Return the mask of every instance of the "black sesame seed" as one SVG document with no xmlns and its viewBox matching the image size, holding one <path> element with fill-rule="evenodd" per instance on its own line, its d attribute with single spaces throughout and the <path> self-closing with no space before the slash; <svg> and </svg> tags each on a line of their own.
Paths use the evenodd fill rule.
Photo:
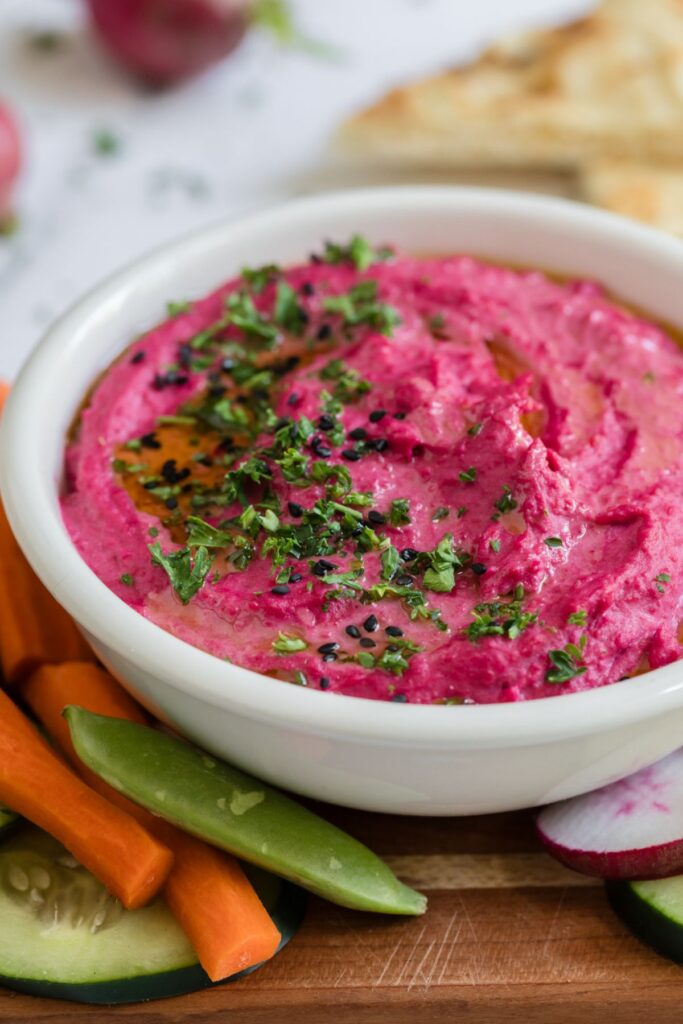
<svg viewBox="0 0 683 1024">
<path fill-rule="evenodd" d="M 471 564 L 471 569 L 474 573 L 478 575 L 482 575 L 486 573 L 487 569 L 485 565 L 481 563 L 476 562 Z"/>
<path fill-rule="evenodd" d="M 345 628 L 345 632 L 351 637 L 357 640 L 361 635 L 359 628 L 355 625 L 351 624 Z"/>
<path fill-rule="evenodd" d="M 161 449 L 161 444 L 156 437 L 155 433 L 151 432 L 140 437 L 140 442 L 142 447 L 150 449 Z"/>
<path fill-rule="evenodd" d="M 375 641 L 367 637 L 362 637 L 359 642 L 361 647 L 368 648 L 373 648 L 377 646 Z"/>
<path fill-rule="evenodd" d="M 378 409 L 371 412 L 369 416 L 369 420 L 374 423 L 381 421 L 387 414 L 387 411 L 384 409 Z"/>
<path fill-rule="evenodd" d="M 333 641 L 322 644 L 318 648 L 318 652 L 324 655 L 332 653 L 339 649 L 340 646 L 338 642 Z"/>
<path fill-rule="evenodd" d="M 231 358 L 225 358 L 221 363 L 221 368 L 223 372 L 229 373 L 234 369 L 235 365 L 235 360 Z"/>
<path fill-rule="evenodd" d="M 362 427 L 357 427 L 350 431 L 348 435 L 349 438 L 355 441 L 361 441 L 367 439 L 367 431 Z"/>
<path fill-rule="evenodd" d="M 234 447 L 234 442 L 233 438 L 228 436 L 223 438 L 219 443 L 216 450 L 226 452 L 231 451 Z"/>
<path fill-rule="evenodd" d="M 226 390 L 225 386 L 215 385 L 208 389 L 208 397 L 215 399 L 219 399 L 225 394 Z"/>
<path fill-rule="evenodd" d="M 393 414 L 393 418 L 397 420 L 404 420 L 407 416 L 407 412 L 401 411 L 403 412 L 397 412 Z"/>
<path fill-rule="evenodd" d="M 413 585 L 413 577 L 407 574 L 401 574 L 397 576 L 396 575 L 395 580 L 396 584 L 400 586 L 405 586 L 407 587 Z"/>
<path fill-rule="evenodd" d="M 389 644 L 386 646 L 386 650 L 390 652 L 396 652 L 400 650 L 399 646 L 395 644 Z"/>
<path fill-rule="evenodd" d="M 331 431 L 334 427 L 335 423 L 333 418 L 326 414 L 322 414 L 317 421 L 317 425 L 320 430 L 327 431 Z"/>
<path fill-rule="evenodd" d="M 342 457 L 348 461 L 355 462 L 361 460 L 361 453 L 353 449 L 344 449 L 341 453 Z"/>
<path fill-rule="evenodd" d="M 206 375 L 208 381 L 212 384 L 219 384 L 221 380 L 221 374 L 217 371 L 211 371 Z"/>
<path fill-rule="evenodd" d="M 391 702 L 402 703 L 407 703 L 408 699 L 407 695 L 402 693 L 396 693 L 391 698 Z"/>
<path fill-rule="evenodd" d="M 191 366 L 192 356 L 192 350 L 190 344 L 184 343 L 178 346 L 178 358 L 180 363 L 183 368 L 187 369 Z"/>
<path fill-rule="evenodd" d="M 295 392 L 293 392 L 288 396 L 287 403 L 289 406 L 293 406 L 297 405 L 300 400 L 300 396 Z"/>
<path fill-rule="evenodd" d="M 139 364 L 145 360 L 146 354 L 142 349 L 133 355 L 130 362 L 135 365 Z"/>
<path fill-rule="evenodd" d="M 271 593 L 277 596 L 282 596 L 286 595 L 290 592 L 290 588 L 285 584 L 280 584 L 275 586 L 271 589 Z"/>
<path fill-rule="evenodd" d="M 310 297 L 314 294 L 315 290 L 313 284 L 310 282 L 304 282 L 300 287 L 300 292 L 304 295 Z"/>
<path fill-rule="evenodd" d="M 291 516 L 297 518 L 302 516 L 304 511 L 303 507 L 299 504 L 290 500 L 288 503 L 288 510 Z"/>
<path fill-rule="evenodd" d="M 200 464 L 205 467 L 209 468 L 213 466 L 213 461 L 208 455 L 204 455 L 196 461 Z"/>
<path fill-rule="evenodd" d="M 292 573 L 290 577 L 290 583 L 296 583 L 302 580 L 303 578 L 302 574 L 298 573 Z"/>
<path fill-rule="evenodd" d="M 282 372 L 287 373 L 294 369 L 300 362 L 300 356 L 296 355 L 290 355 L 285 361 L 282 365 Z"/>
<path fill-rule="evenodd" d="M 363 623 L 363 628 L 368 632 L 373 632 L 377 630 L 379 625 L 376 615 L 372 614 L 366 618 Z"/>
<path fill-rule="evenodd" d="M 158 486 L 158 479 L 155 478 L 144 483 L 143 486 L 144 489 L 151 490 Z"/>
<path fill-rule="evenodd" d="M 176 509 L 178 505 L 177 499 L 174 497 L 169 497 L 164 503 L 167 509 L 172 510 Z"/>
<path fill-rule="evenodd" d="M 337 568 L 337 566 L 325 559 L 318 559 L 313 565 L 311 570 L 313 574 L 321 577 Z"/>
<path fill-rule="evenodd" d="M 324 459 L 330 457 L 332 453 L 332 449 L 318 440 L 317 443 L 312 444 L 313 451 L 319 458 Z"/>
<path fill-rule="evenodd" d="M 420 553 L 416 549 L 409 547 L 400 550 L 400 556 L 403 561 L 413 561 L 418 555 Z"/>
<path fill-rule="evenodd" d="M 368 514 L 367 518 L 370 523 L 374 525 L 382 525 L 386 523 L 386 517 L 380 512 L 375 510 L 371 510 Z"/>
<path fill-rule="evenodd" d="M 389 446 L 389 441 L 383 438 L 377 438 L 379 439 L 370 440 L 366 442 L 368 448 L 377 452 L 382 452 L 386 450 Z"/>
<path fill-rule="evenodd" d="M 332 662 L 337 660 L 337 655 L 333 652 L 326 654 L 322 657 L 323 662 Z"/>
<path fill-rule="evenodd" d="M 331 682 L 328 676 L 322 676 L 319 681 L 320 689 L 325 690 L 329 689 Z"/>
<path fill-rule="evenodd" d="M 393 637 L 403 637 L 403 630 L 399 627 L 391 625 L 385 628 L 386 634 Z"/>
<path fill-rule="evenodd" d="M 326 323 L 322 323 L 319 328 L 316 335 L 318 340 L 325 340 L 331 336 L 332 330 L 331 325 Z"/>
</svg>

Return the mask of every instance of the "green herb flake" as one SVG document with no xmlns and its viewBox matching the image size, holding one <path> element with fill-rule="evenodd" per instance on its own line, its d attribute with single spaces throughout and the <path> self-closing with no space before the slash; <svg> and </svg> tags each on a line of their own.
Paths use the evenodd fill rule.
<svg viewBox="0 0 683 1024">
<path fill-rule="evenodd" d="M 358 271 L 362 272 L 368 269 L 374 263 L 386 261 L 392 258 L 393 254 L 391 250 L 385 247 L 376 249 L 361 235 L 355 234 L 347 245 L 326 241 L 322 259 L 329 264 L 336 264 L 351 262 Z"/>
<path fill-rule="evenodd" d="M 300 335 L 307 321 L 306 313 L 298 303 L 297 294 L 289 284 L 282 280 L 277 283 L 275 304 L 273 316 L 274 321 L 285 330 L 296 335 Z"/>
<path fill-rule="evenodd" d="M 439 506 L 433 511 L 431 518 L 433 522 L 441 521 L 446 518 L 450 515 L 450 509 L 445 506 Z"/>
<path fill-rule="evenodd" d="M 512 495 L 511 489 L 508 485 L 504 485 L 501 497 L 494 502 L 494 506 L 501 515 L 511 511 L 515 510 L 519 505 Z"/>
<path fill-rule="evenodd" d="M 561 538 L 557 536 L 552 536 L 544 538 L 544 542 L 548 547 L 553 548 L 558 548 L 563 546 L 563 542 Z"/>
<path fill-rule="evenodd" d="M 500 551 L 500 539 L 491 539 L 489 542 L 489 546 L 492 551 L 496 553 Z"/>
<path fill-rule="evenodd" d="M 189 312 L 193 305 L 188 301 L 171 301 L 167 303 L 167 315 L 170 317 L 174 317 Z"/>
<path fill-rule="evenodd" d="M 340 315 L 345 326 L 351 328 L 365 324 L 390 337 L 394 327 L 401 323 L 400 315 L 395 308 L 377 300 L 377 282 L 373 280 L 362 280 L 345 294 L 326 297 L 323 301 L 323 307 L 326 312 Z"/>
<path fill-rule="evenodd" d="M 274 264 L 269 264 L 256 268 L 244 267 L 241 272 L 242 279 L 254 294 L 259 294 L 280 275 L 281 271 L 280 267 Z"/>
<path fill-rule="evenodd" d="M 307 647 L 307 643 L 300 637 L 279 631 L 277 639 L 272 642 L 272 648 L 276 653 L 284 655 L 304 651 Z"/>
<path fill-rule="evenodd" d="M 156 542 L 148 547 L 154 564 L 159 565 L 166 572 L 172 587 L 182 602 L 186 605 L 201 587 L 210 569 L 212 558 L 206 547 L 202 546 L 197 547 L 193 558 L 188 547 L 166 553 L 162 552 L 160 543 Z"/>
<path fill-rule="evenodd" d="M 586 610 L 581 609 L 574 612 L 569 615 L 567 621 L 569 625 L 574 625 L 584 627 L 587 622 L 587 614 Z"/>
<path fill-rule="evenodd" d="M 579 642 L 579 646 L 569 643 L 562 649 L 548 651 L 548 657 L 552 667 L 546 671 L 545 679 L 547 683 L 558 684 L 564 683 L 586 672 L 588 667 L 583 663 L 583 653 L 587 639 L 584 634 Z"/>
<path fill-rule="evenodd" d="M 99 156 L 113 156 L 119 153 L 121 149 L 121 141 L 114 133 L 107 129 L 99 129 L 94 134 L 92 140 L 93 151 Z"/>
<path fill-rule="evenodd" d="M 129 573 L 124 573 L 119 578 L 121 583 L 127 586 L 134 586 L 134 581 L 133 576 Z"/>
<path fill-rule="evenodd" d="M 466 484 L 470 484 L 475 482 L 477 478 L 477 471 L 475 467 L 472 466 L 467 469 L 459 472 L 459 477 L 460 481 Z"/>
<path fill-rule="evenodd" d="M 389 582 L 398 572 L 402 564 L 402 560 L 398 551 L 392 544 L 381 553 L 382 578 Z"/>
<path fill-rule="evenodd" d="M 390 525 L 396 527 L 410 524 L 411 520 L 410 515 L 410 503 L 408 499 L 402 498 L 392 500 L 389 511 L 389 519 Z"/>
<path fill-rule="evenodd" d="M 524 588 L 520 586 L 510 593 L 507 600 L 498 598 L 493 601 L 480 603 L 474 606 L 472 613 L 474 620 L 466 629 L 467 638 L 474 643 L 485 637 L 500 636 L 513 641 L 526 629 L 537 621 L 537 614 L 525 611 L 522 603 L 525 595 Z"/>
<path fill-rule="evenodd" d="M 468 435 L 475 437 L 480 433 L 483 428 L 483 422 L 476 422 L 469 427 L 467 431 Z"/>
</svg>

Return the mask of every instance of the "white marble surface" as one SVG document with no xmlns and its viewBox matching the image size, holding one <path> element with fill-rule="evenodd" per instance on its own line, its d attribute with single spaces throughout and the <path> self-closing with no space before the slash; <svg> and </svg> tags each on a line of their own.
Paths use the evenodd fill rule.
<svg viewBox="0 0 683 1024">
<path fill-rule="evenodd" d="M 0 0 L 0 94 L 16 108 L 25 137 L 26 163 L 17 200 L 21 228 L 13 238 L 0 241 L 0 376 L 12 377 L 49 322 L 95 282 L 145 250 L 192 228 L 306 191 L 363 182 L 357 174 L 349 181 L 328 152 L 329 137 L 340 119 L 393 84 L 466 57 L 502 31 L 561 20 L 592 5 L 585 0 L 291 0 L 299 24 L 310 36 L 333 43 L 341 52 L 338 61 L 316 59 L 298 52 L 278 50 L 269 40 L 254 34 L 225 63 L 182 87 L 160 95 L 141 91 L 104 57 L 86 31 L 80 0 Z M 64 43 L 53 53 L 40 53 L 26 41 L 30 34 L 47 28 L 64 32 Z M 94 152 L 93 135 L 104 128 L 120 139 L 120 152 L 107 158 Z"/>
</svg>

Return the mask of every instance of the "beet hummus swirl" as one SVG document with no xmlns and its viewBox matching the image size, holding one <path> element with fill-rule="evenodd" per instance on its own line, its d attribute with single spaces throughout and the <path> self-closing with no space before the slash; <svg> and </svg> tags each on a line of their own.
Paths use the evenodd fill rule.
<svg viewBox="0 0 683 1024">
<path fill-rule="evenodd" d="M 67 486 L 62 515 L 84 561 L 120 598 L 158 626 L 226 661 L 297 684 L 341 694 L 413 703 L 486 703 L 546 697 L 601 686 L 678 659 L 683 585 L 683 359 L 675 343 L 658 327 L 624 310 L 591 281 L 556 282 L 540 272 L 511 270 L 463 256 L 419 260 L 373 247 L 356 235 L 347 246 L 329 243 L 304 266 L 248 269 L 204 300 L 170 303 L 168 320 L 138 338 L 94 388 L 66 453 Z"/>
</svg>

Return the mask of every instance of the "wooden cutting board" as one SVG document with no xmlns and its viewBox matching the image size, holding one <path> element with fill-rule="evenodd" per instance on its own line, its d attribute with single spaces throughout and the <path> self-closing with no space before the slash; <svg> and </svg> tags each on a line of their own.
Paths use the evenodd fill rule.
<svg viewBox="0 0 683 1024">
<path fill-rule="evenodd" d="M 166 1001 L 108 1009 L 31 998 L 0 990 L 0 1021 L 15 1024 L 93 1024 L 118 1019 L 127 1024 L 370 1024 L 504 1024 L 620 1024 L 641 1024 L 682 1018 L 683 970 L 637 943 L 612 914 L 600 883 L 567 871 L 538 850 L 529 813 L 455 819 L 415 819 L 383 816 L 326 807 L 321 811 L 388 859 L 401 877 L 429 894 L 429 909 L 424 918 L 413 920 L 390 919 L 346 911 L 311 897 L 304 926 L 283 953 L 251 977 L 229 985 Z"/>
</svg>

